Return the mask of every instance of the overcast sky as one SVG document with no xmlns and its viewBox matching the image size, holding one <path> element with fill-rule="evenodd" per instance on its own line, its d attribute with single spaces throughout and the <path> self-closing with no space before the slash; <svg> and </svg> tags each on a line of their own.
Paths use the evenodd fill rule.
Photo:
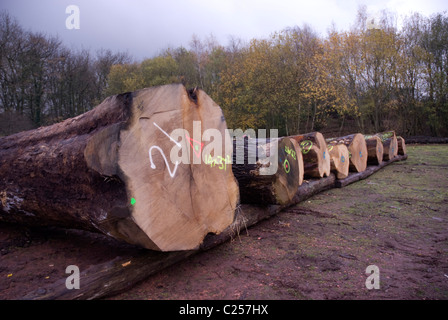
<svg viewBox="0 0 448 320">
<path fill-rule="evenodd" d="M 448 11 L 448 0 L 378 0 L 374 1 L 360 0 L 309 0 L 305 1 L 287 0 L 167 0 L 159 1 L 135 0 L 0 0 L 0 10 L 4 10 L 17 19 L 22 26 L 31 30 L 59 36 L 67 47 L 74 49 L 89 49 L 94 52 L 100 48 L 111 49 L 115 51 L 127 51 L 137 60 L 152 56 L 169 47 L 187 46 L 194 33 L 202 39 L 212 33 L 221 45 L 227 45 L 230 35 L 247 41 L 253 38 L 264 38 L 276 31 L 297 25 L 302 26 L 305 22 L 324 37 L 333 22 L 338 30 L 348 30 L 355 20 L 357 10 L 360 5 L 366 5 L 369 13 L 374 15 L 383 9 L 388 9 L 400 18 L 413 12 L 419 12 L 427 16 L 437 12 Z M 71 15 L 66 13 L 66 8 L 70 5 L 75 5 L 79 8 L 80 28 L 69 30 L 66 26 L 66 19 Z"/>
</svg>

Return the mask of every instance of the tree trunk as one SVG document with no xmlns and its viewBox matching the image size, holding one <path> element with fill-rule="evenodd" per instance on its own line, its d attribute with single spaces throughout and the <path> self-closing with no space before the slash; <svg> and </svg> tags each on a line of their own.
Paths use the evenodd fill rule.
<svg viewBox="0 0 448 320">
<path fill-rule="evenodd" d="M 335 173 L 337 179 L 343 179 L 347 177 L 349 173 L 349 152 L 347 146 L 343 144 L 329 144 L 328 147 L 330 158 L 331 171 Z"/>
<path fill-rule="evenodd" d="M 383 145 L 381 139 L 377 136 L 365 135 L 367 150 L 368 154 L 368 158 L 367 163 L 370 165 L 380 165 L 383 160 Z"/>
<path fill-rule="evenodd" d="M 378 133 L 376 134 L 381 140 L 383 144 L 383 159 L 387 161 L 394 158 L 398 153 L 398 144 L 395 132 L 393 131 L 387 131 L 389 132 Z"/>
<path fill-rule="evenodd" d="M 397 136 L 398 150 L 398 155 L 405 155 L 407 154 L 405 140 L 403 137 L 399 136 L 398 138 Z"/>
<path fill-rule="evenodd" d="M 290 137 L 299 143 L 303 155 L 304 169 L 304 176 L 310 178 L 321 178 L 325 176 L 329 176 L 331 171 L 330 160 L 330 156 L 329 156 L 326 142 L 323 136 L 320 132 L 313 132 L 309 133 Z"/>
<path fill-rule="evenodd" d="M 167 85 L 109 97 L 94 109 L 79 116 L 54 125 L 5 137 L 0 139 L 0 221 L 5 221 L 39 225 L 53 225 L 99 232 L 151 249 L 164 251 L 196 249 L 208 233 L 219 233 L 232 223 L 239 195 L 238 186 L 232 172 L 230 164 L 222 168 L 201 164 L 201 156 L 228 159 L 233 149 L 221 109 L 201 90 L 188 91 L 181 85 Z M 226 146 L 225 151 L 210 147 L 212 143 L 202 142 L 203 137 L 207 141 L 206 129 L 215 129 L 214 141 Z M 173 160 L 173 156 L 179 155 L 181 150 L 182 159 Z"/>
<path fill-rule="evenodd" d="M 348 147 L 350 161 L 349 170 L 355 172 L 361 172 L 365 170 L 367 166 L 367 149 L 366 142 L 363 135 L 359 133 L 354 134 L 342 137 L 327 139 L 327 142 L 331 145 L 344 144 Z"/>
<path fill-rule="evenodd" d="M 302 184 L 304 172 L 302 154 L 299 145 L 295 140 L 287 138 L 276 139 L 264 144 L 259 144 L 260 140 L 245 138 L 244 145 L 234 140 L 234 149 L 232 170 L 239 184 L 240 192 L 240 199 L 241 203 L 263 204 L 276 204 L 285 205 L 289 204 L 297 191 L 297 188 Z M 244 162 L 237 161 L 237 156 L 242 148 L 244 152 Z M 270 157 L 270 152 L 277 150 L 277 156 Z M 273 166 L 274 161 L 277 165 L 276 171 Z"/>
</svg>

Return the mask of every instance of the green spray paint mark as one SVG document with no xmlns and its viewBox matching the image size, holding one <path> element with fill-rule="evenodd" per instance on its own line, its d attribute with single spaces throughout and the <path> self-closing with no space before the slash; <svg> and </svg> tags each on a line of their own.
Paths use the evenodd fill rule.
<svg viewBox="0 0 448 320">
<path fill-rule="evenodd" d="M 131 198 L 131 205 L 134 206 L 136 202 L 135 198 Z"/>
</svg>

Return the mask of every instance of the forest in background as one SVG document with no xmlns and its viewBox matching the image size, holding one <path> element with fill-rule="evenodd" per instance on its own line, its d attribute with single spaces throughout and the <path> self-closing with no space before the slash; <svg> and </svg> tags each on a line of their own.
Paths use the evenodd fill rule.
<svg viewBox="0 0 448 320">
<path fill-rule="evenodd" d="M 289 135 L 314 131 L 339 135 L 347 131 L 369 133 L 393 129 L 405 137 L 419 135 L 448 136 L 448 16 L 445 12 L 426 17 L 417 13 L 406 17 L 399 29 L 394 15 L 385 10 L 374 22 L 370 19 L 365 8 L 361 8 L 349 31 L 340 31 L 330 26 L 327 35 L 321 37 L 308 25 L 287 28 L 263 39 L 253 39 L 247 42 L 232 36 L 226 46 L 219 44 L 213 36 L 201 39 L 193 35 L 188 47 L 169 48 L 151 58 L 135 62 L 129 53 L 101 50 L 93 54 L 86 50 L 75 52 L 66 48 L 59 38 L 25 30 L 6 11 L 0 14 L 0 136 L 57 122 L 88 111 L 110 95 L 171 83 L 183 83 L 187 88 L 200 87 L 222 107 L 229 128 L 279 129 L 279 135 Z"/>
</svg>

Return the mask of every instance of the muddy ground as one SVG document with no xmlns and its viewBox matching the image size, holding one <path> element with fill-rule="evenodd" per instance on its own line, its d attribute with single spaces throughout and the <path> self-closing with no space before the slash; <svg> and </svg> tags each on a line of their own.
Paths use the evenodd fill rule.
<svg viewBox="0 0 448 320">
<path fill-rule="evenodd" d="M 421 146 L 408 146 L 408 160 L 391 164 L 367 179 L 340 189 L 332 189 L 322 193 L 242 232 L 239 237 L 208 251 L 195 255 L 148 278 L 127 291 L 106 299 L 448 299 L 448 145 L 425 145 Z M 105 241 L 102 236 L 50 228 L 22 228 L 0 224 L 0 299 L 18 299 L 56 279 L 65 276 L 65 267 L 70 264 L 77 264 L 81 269 L 107 260 L 130 248 Z M 376 265 L 379 271 L 379 289 L 366 289 L 366 267 Z"/>
</svg>

